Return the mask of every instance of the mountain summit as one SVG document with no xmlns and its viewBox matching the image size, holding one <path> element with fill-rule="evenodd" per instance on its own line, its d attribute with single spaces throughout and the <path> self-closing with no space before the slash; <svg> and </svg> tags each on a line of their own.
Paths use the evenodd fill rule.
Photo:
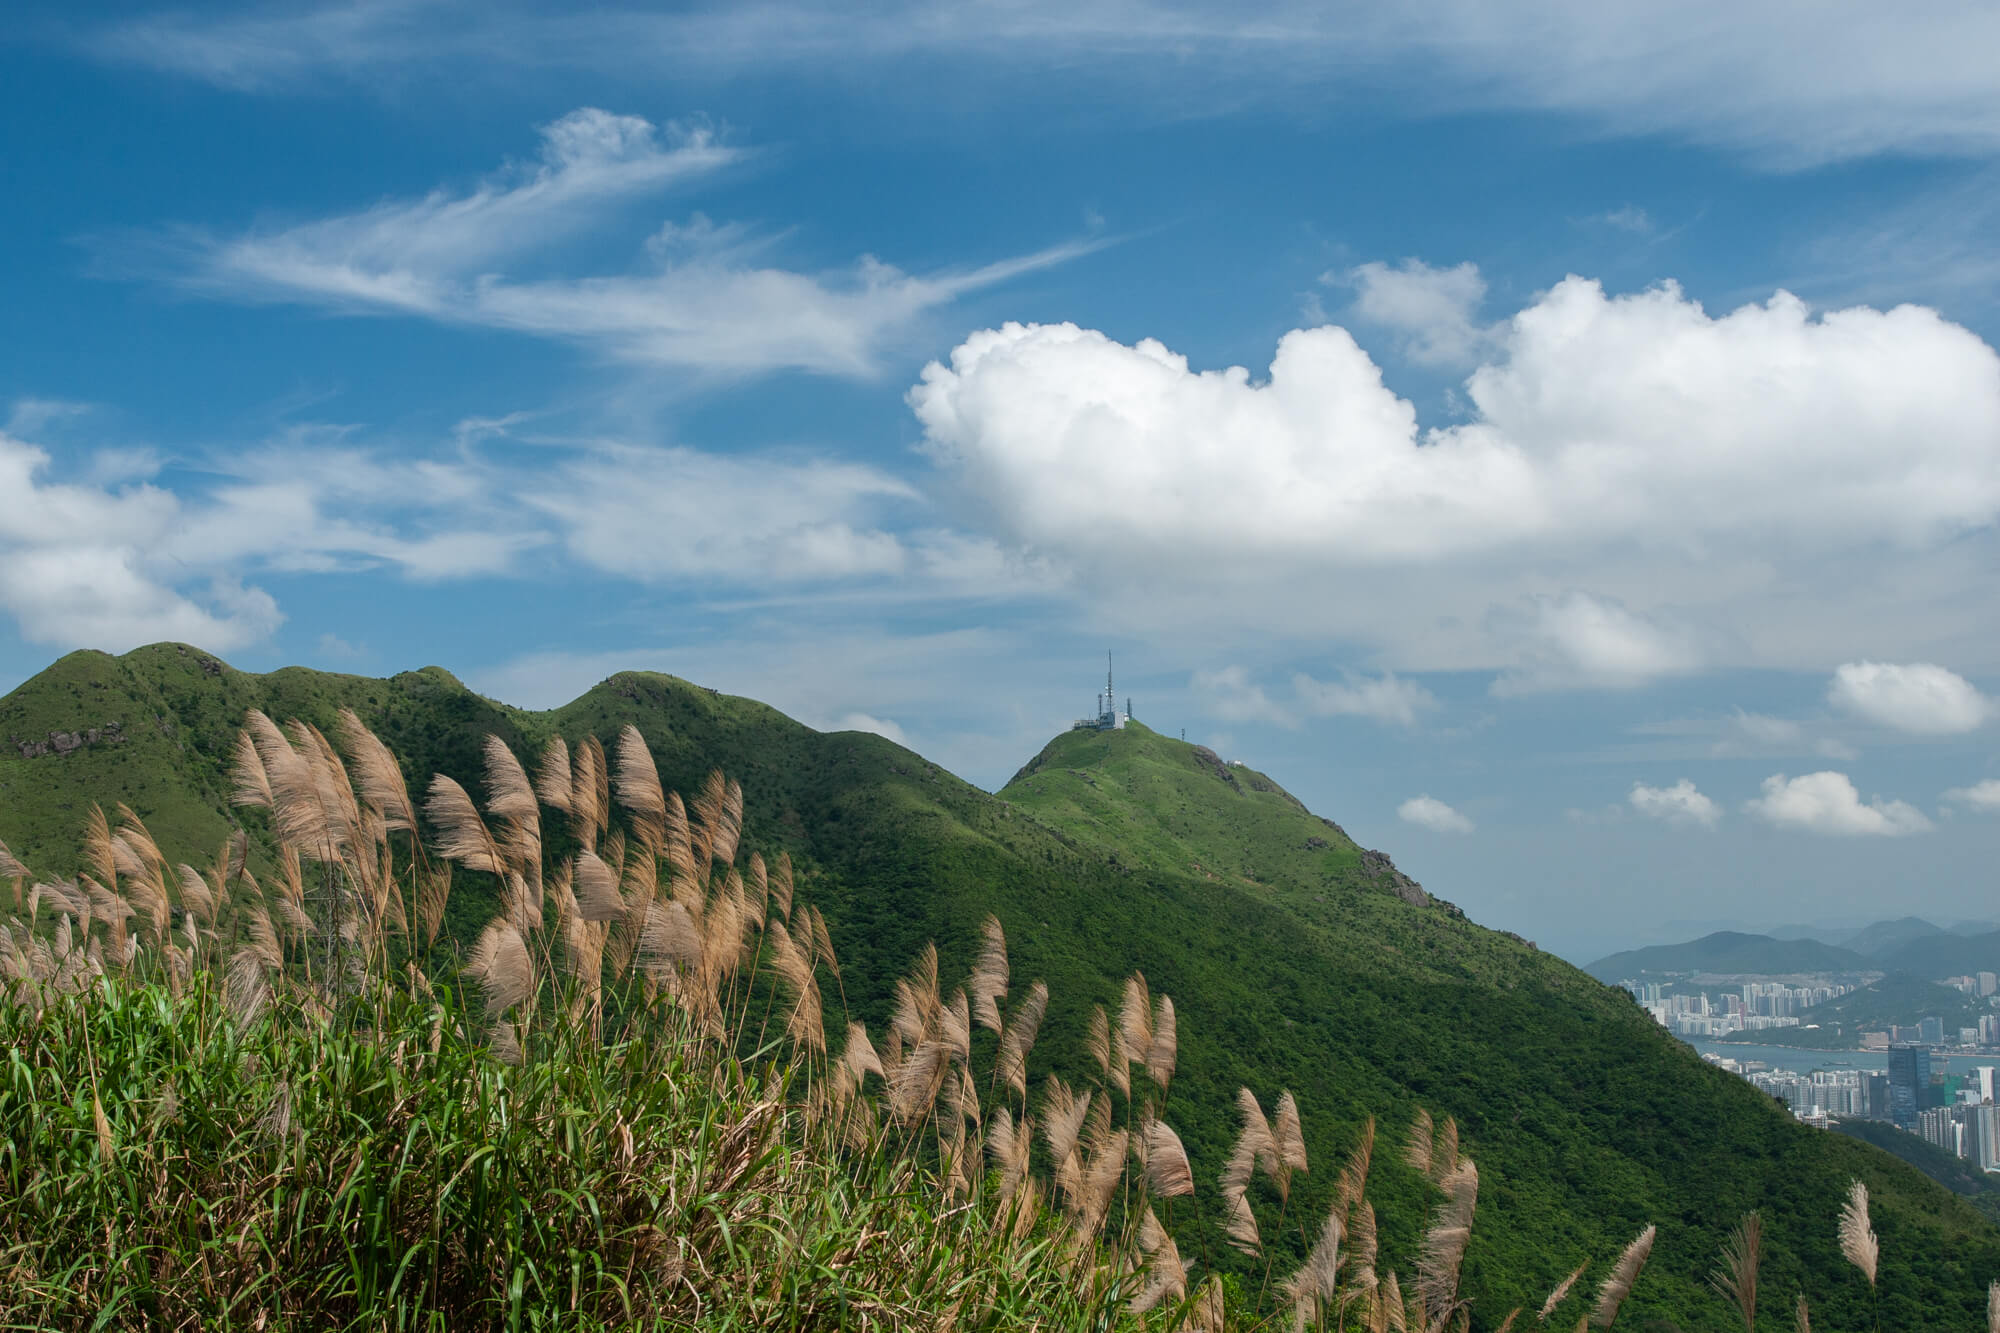
<svg viewBox="0 0 2000 1333">
<path fill-rule="evenodd" d="M 529 713 L 482 698 L 437 668 L 377 679 L 292 669 L 254 676 L 186 645 L 157 645 L 122 656 L 71 654 L 0 701 L 0 839 L 43 875 L 72 873 L 88 805 L 131 804 L 174 860 L 210 853 L 232 825 L 226 763 L 246 708 L 330 727 L 339 707 L 353 707 L 403 761 L 413 784 L 441 771 L 480 791 L 480 741 L 491 732 L 525 755 L 551 735 L 612 737 L 628 721 L 646 734 L 667 785 L 687 792 L 718 766 L 743 784 L 749 847 L 789 851 L 834 934 L 849 1003 L 873 1023 L 886 1017 L 894 983 L 929 938 L 939 942 L 947 972 L 968 965 L 986 912 L 1005 923 L 1017 979 L 1045 978 L 1054 997 L 1033 1073 L 1080 1066 L 1090 1005 L 1116 1003 L 1122 979 L 1137 969 L 1178 1006 L 1182 1050 L 1172 1103 L 1197 1174 L 1213 1177 L 1229 1154 L 1235 1090 L 1296 1093 L 1311 1142 L 1346 1154 L 1371 1116 L 1381 1125 L 1373 1185 L 1385 1250 L 1410 1254 L 1431 1218 L 1436 1193 L 1401 1160 L 1404 1132 L 1419 1105 L 1457 1120 L 1484 1180 L 1467 1264 L 1480 1295 L 1474 1327 L 1495 1327 L 1516 1304 L 1533 1308 L 1575 1266 L 1615 1255 L 1645 1224 L 1660 1224 L 1660 1243 L 1625 1316 L 1636 1328 L 1658 1315 L 1689 1329 L 1721 1327 L 1705 1281 L 1728 1230 L 1751 1208 L 1764 1212 L 1769 1289 L 1813 1293 L 1815 1318 L 1829 1327 L 1860 1327 L 1870 1319 L 1867 1291 L 1839 1259 L 1832 1222 L 1851 1179 L 1868 1183 L 1883 1230 L 1882 1327 L 1974 1327 L 1985 1309 L 1985 1281 L 2000 1273 L 2000 1233 L 1913 1169 L 1860 1142 L 1804 1127 L 1745 1082 L 1705 1064 L 1618 992 L 1513 936 L 1476 925 L 1258 772 L 1140 726 L 1060 733 L 997 794 L 983 792 L 878 735 L 816 732 L 765 706 L 657 674 L 620 673 L 560 709 Z M 1318 1216 L 1336 1182 L 1317 1169 L 1298 1183 L 1297 1215 Z M 471 883 L 451 899 L 454 914 L 490 911 Z"/>
</svg>

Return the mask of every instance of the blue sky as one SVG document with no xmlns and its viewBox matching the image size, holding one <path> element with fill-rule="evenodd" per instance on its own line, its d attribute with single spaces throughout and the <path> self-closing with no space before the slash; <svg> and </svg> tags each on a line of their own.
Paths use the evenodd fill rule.
<svg viewBox="0 0 2000 1333">
<path fill-rule="evenodd" d="M 1984 5 L 1522 5 L 1276 6 L 1116 3 L 641 8 L 364 3 L 16 8 L 0 51 L 0 688 L 70 649 L 189 639 L 250 670 L 294 663 L 379 674 L 435 662 L 509 703 L 552 706 L 622 667 L 656 668 L 769 701 L 814 726 L 876 728 L 992 788 L 1087 705 L 1108 647 L 1142 719 L 1260 767 L 1475 916 L 1582 959 L 1701 923 L 2000 917 L 1991 870 L 2000 851 L 2000 624 L 1992 610 L 2000 475 L 2000 18 Z"/>
</svg>

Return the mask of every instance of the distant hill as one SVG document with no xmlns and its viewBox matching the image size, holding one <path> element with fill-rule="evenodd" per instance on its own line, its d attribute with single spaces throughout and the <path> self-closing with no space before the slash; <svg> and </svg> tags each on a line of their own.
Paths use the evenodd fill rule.
<svg viewBox="0 0 2000 1333">
<path fill-rule="evenodd" d="M 1918 917 L 1911 916 L 1894 920 L 1876 922 L 1838 942 L 1840 947 L 1870 958 L 1883 958 L 1914 942 L 1935 937 L 1950 938 L 1944 928 Z"/>
<path fill-rule="evenodd" d="M 1877 967 L 1858 953 L 1809 939 L 1780 940 L 1764 935 L 1719 931 L 1690 942 L 1650 947 L 1613 954 L 1586 967 L 1588 974 L 1608 983 L 1672 973 L 1710 973 L 1724 975 L 1781 975 L 1811 973 L 1864 972 Z"/>
<path fill-rule="evenodd" d="M 1864 1032 L 1884 1030 L 1891 1025 L 1914 1026 L 1926 1017 L 1939 1017 L 1948 1036 L 1954 1039 L 1960 1028 L 1974 1025 L 1980 1015 L 1991 1011 L 1984 1004 L 1954 989 L 1916 976 L 1893 974 L 1845 995 L 1801 1012 L 1801 1028 L 1738 1032 L 1719 1040 L 1759 1044 L 1768 1042 L 1781 1045 L 1834 1050 L 1857 1048 Z"/>
<path fill-rule="evenodd" d="M 1881 967 L 1933 979 L 1974 974 L 1980 971 L 2000 971 L 2000 930 L 1972 936 L 1944 934 L 1912 940 L 1881 956 Z"/>
<path fill-rule="evenodd" d="M 1707 1277 L 1728 1231 L 1747 1210 L 1763 1210 L 1770 1289 L 1810 1291 L 1822 1327 L 1861 1328 L 1874 1321 L 1866 1290 L 1840 1258 L 1830 1222 L 1851 1179 L 1868 1183 L 1883 1237 L 1882 1328 L 1978 1327 L 1988 1279 L 2000 1274 L 2000 1231 L 1915 1169 L 1865 1144 L 1805 1127 L 1744 1081 L 1705 1063 L 1622 994 L 1520 939 L 1476 925 L 1258 772 L 1143 727 L 1058 734 L 999 794 L 989 794 L 875 734 L 814 732 L 766 706 L 658 674 L 618 673 L 561 709 L 532 713 L 482 698 L 436 667 L 380 680 L 292 669 L 254 676 L 186 645 L 159 645 L 122 656 L 72 653 L 0 701 L 0 840 L 46 875 L 72 872 L 88 805 L 130 803 L 173 859 L 207 856 L 238 820 L 228 803 L 228 752 L 246 707 L 331 727 L 338 707 L 353 706 L 421 783 L 440 770 L 482 793 L 481 739 L 490 731 L 524 754 L 554 735 L 612 737 L 629 721 L 646 734 L 666 785 L 687 792 L 717 765 L 743 784 L 748 849 L 791 852 L 807 896 L 826 914 L 855 1016 L 883 1023 L 896 979 L 934 938 L 946 977 L 965 975 L 986 912 L 1005 923 L 1017 986 L 1044 977 L 1054 995 L 1033 1071 L 1081 1073 L 1089 1006 L 1117 1004 L 1122 980 L 1137 968 L 1179 1009 L 1180 1061 L 1169 1112 L 1201 1177 L 1212 1181 L 1230 1152 L 1236 1089 L 1296 1093 L 1314 1162 L 1293 1188 L 1292 1216 L 1322 1216 L 1344 1155 L 1372 1116 L 1381 1126 L 1370 1185 L 1385 1254 L 1411 1255 L 1434 1215 L 1437 1195 L 1402 1161 L 1406 1128 L 1419 1105 L 1457 1119 L 1482 1179 L 1466 1270 L 1479 1296 L 1471 1326 L 1490 1330 L 1588 1258 L 1595 1274 L 1649 1221 L 1660 1224 L 1659 1243 L 1623 1319 L 1637 1329 L 1656 1317 L 1693 1331 L 1724 1327 Z M 493 907 L 472 876 L 451 896 L 451 934 L 471 935 Z M 1847 954 L 1826 951 L 1781 957 L 1785 969 L 1816 970 Z M 1224 1254 L 1251 1291 L 1263 1268 Z M 1739 962 L 1720 948 L 1703 965 Z M 1302 1250 L 1291 1229 L 1272 1243 Z"/>
</svg>

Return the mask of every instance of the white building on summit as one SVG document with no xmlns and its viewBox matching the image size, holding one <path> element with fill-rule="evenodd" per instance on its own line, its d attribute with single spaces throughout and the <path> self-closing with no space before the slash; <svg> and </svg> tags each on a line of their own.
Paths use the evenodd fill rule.
<svg viewBox="0 0 2000 1333">
<path fill-rule="evenodd" d="M 1124 713 L 1117 711 L 1111 665 L 1111 654 L 1107 653 L 1107 668 L 1106 687 L 1097 697 L 1093 716 L 1079 719 L 1073 723 L 1072 730 L 1123 730 L 1131 718 L 1131 703 L 1128 697 Z"/>
</svg>

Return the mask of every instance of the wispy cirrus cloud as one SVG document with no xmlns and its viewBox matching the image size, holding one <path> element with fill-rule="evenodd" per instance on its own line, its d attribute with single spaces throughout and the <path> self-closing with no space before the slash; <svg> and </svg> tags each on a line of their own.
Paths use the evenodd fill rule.
<svg viewBox="0 0 2000 1333">
<path fill-rule="evenodd" d="M 662 12 L 634 5 L 498 4 L 470 12 L 432 0 L 333 0 L 329 3 L 165 10 L 83 30 L 76 39 L 87 51 L 239 89 L 282 93 L 323 79 L 400 80 L 440 66 L 491 79 L 524 68 L 574 68 L 613 78 L 710 79 L 761 68 L 809 79 L 862 64 L 912 67 L 913 78 L 883 81 L 884 96 L 922 96 L 928 78 L 1012 78 L 1025 68 L 1155 114 L 1180 116 L 1257 101 L 1280 105 L 1395 92 L 1417 112 L 1490 108 L 1560 113 L 1603 132 L 1667 135 L 1742 152 L 1776 166 L 1795 166 L 1884 152 L 1988 154 L 2000 145 L 2000 81 L 1989 53 L 2000 46 L 2000 15 L 1973 0 L 1893 10 L 1849 0 L 1808 8 L 1698 0 L 1668 9 L 1543 0 L 1498 9 L 1474 0 L 1419 0 L 1400 6 L 1340 7 L 1295 0 L 1249 7 L 1208 0 L 1081 0 L 969 6 L 914 0 L 857 8 L 817 0 L 693 5 Z"/>
<path fill-rule="evenodd" d="M 641 248 L 633 269 L 619 273 L 528 277 L 511 268 L 602 222 L 610 207 L 713 175 L 750 155 L 700 126 L 657 126 L 644 119 L 583 107 L 542 128 L 540 153 L 461 192 L 440 188 L 418 198 L 385 201 L 351 213 L 226 235 L 184 228 L 152 240 L 170 255 L 169 279 L 193 290 L 230 300 L 297 303 L 349 315 L 406 316 L 565 340 L 621 361 L 731 376 L 792 369 L 837 376 L 868 377 L 882 369 L 882 349 L 925 313 L 974 291 L 1087 254 L 1102 240 L 1071 242 L 984 265 L 914 275 L 868 255 L 839 270 L 801 273 L 765 261 L 770 240 L 741 225 L 717 226 L 701 215 L 659 228 Z"/>
</svg>

